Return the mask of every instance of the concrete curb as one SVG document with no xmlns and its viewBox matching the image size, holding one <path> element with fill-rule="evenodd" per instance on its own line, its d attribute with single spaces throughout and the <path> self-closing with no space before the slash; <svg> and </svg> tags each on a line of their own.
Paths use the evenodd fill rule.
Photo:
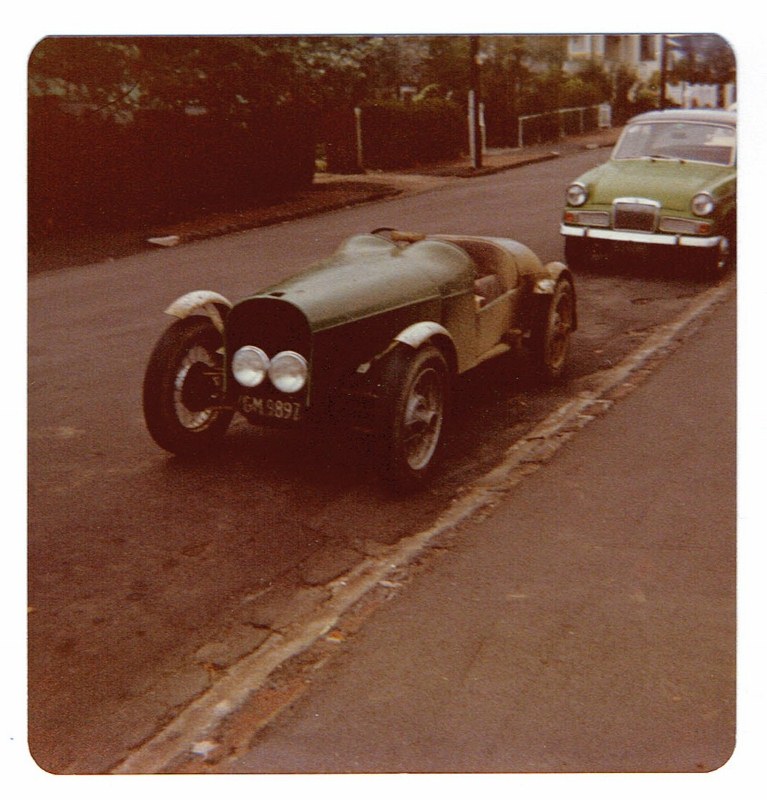
<svg viewBox="0 0 767 800">
<path fill-rule="evenodd" d="M 112 774 L 155 774 L 170 770 L 175 761 L 199 758 L 217 747 L 211 740 L 219 727 L 265 685 L 269 676 L 291 659 L 308 650 L 339 625 L 343 616 L 378 586 L 396 587 L 390 576 L 409 565 L 441 535 L 486 512 L 503 499 L 516 484 L 545 464 L 579 430 L 610 408 L 614 401 L 606 397 L 609 393 L 624 387 L 633 388 L 627 383 L 643 369 L 651 370 L 651 361 L 659 361 L 674 342 L 697 320 L 702 318 L 734 292 L 735 280 L 731 278 L 698 296 L 676 320 L 660 327 L 637 349 L 616 366 L 600 374 L 594 388 L 583 392 L 554 411 L 509 449 L 500 465 L 483 476 L 430 527 L 395 544 L 382 556 L 368 558 L 329 585 L 330 598 L 310 614 L 297 619 L 282 632 L 273 634 L 256 650 L 231 667 L 218 682 L 184 709 L 169 725 L 139 747 L 112 770 Z M 278 708 L 252 725 L 251 734 L 263 727 L 279 712 Z"/>
</svg>

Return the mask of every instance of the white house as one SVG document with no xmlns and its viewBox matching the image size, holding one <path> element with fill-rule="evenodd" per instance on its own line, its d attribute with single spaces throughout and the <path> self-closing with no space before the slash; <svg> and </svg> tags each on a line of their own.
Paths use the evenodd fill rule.
<svg viewBox="0 0 767 800">
<path fill-rule="evenodd" d="M 661 70 L 662 46 L 662 34 L 577 34 L 568 36 L 567 47 L 567 58 L 563 68 L 569 72 L 576 72 L 585 61 L 597 61 L 610 72 L 621 65 L 636 73 L 638 82 L 645 82 Z M 717 87 L 712 85 L 681 83 L 666 83 L 666 95 L 669 100 L 683 107 L 715 107 L 718 103 Z M 735 88 L 731 83 L 724 87 L 724 102 L 725 108 L 735 101 Z M 678 51 L 669 46 L 666 51 L 667 69 L 671 68 L 678 56 Z"/>
<path fill-rule="evenodd" d="M 567 44 L 567 59 L 564 65 L 565 71 L 576 72 L 584 62 L 592 60 L 601 63 L 609 70 L 623 65 L 634 71 L 640 81 L 647 81 L 652 74 L 660 69 L 661 47 L 661 34 L 580 34 L 569 36 Z"/>
</svg>

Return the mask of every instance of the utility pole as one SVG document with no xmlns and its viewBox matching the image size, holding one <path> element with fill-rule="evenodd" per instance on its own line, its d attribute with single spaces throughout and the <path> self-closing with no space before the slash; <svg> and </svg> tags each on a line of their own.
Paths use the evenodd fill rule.
<svg viewBox="0 0 767 800">
<path fill-rule="evenodd" d="M 660 79 L 659 77 L 660 86 L 659 105 L 661 110 L 665 109 L 667 105 L 666 90 L 667 68 L 667 56 L 666 35 L 661 33 L 660 38 Z"/>
<path fill-rule="evenodd" d="M 479 170 L 482 166 L 482 143 L 480 127 L 480 71 L 479 36 L 470 36 L 470 79 L 469 102 L 469 131 L 470 147 L 473 167 Z"/>
</svg>

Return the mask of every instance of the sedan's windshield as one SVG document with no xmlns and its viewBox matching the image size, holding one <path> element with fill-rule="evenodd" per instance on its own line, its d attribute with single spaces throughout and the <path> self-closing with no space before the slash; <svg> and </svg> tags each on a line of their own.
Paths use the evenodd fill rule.
<svg viewBox="0 0 767 800">
<path fill-rule="evenodd" d="M 702 122 L 658 121 L 636 123 L 627 127 L 612 156 L 613 159 L 667 159 L 702 162 L 723 165 L 734 164 L 736 135 L 734 127 Z"/>
</svg>

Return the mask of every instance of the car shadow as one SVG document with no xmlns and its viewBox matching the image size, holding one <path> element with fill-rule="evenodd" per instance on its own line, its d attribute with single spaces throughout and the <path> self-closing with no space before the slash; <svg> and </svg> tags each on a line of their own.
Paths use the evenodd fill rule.
<svg viewBox="0 0 767 800">
<path fill-rule="evenodd" d="M 695 285 L 715 283 L 724 278 L 736 268 L 734 264 L 719 275 L 712 276 L 695 258 L 666 255 L 650 260 L 646 255 L 628 254 L 596 256 L 587 264 L 571 267 L 576 279 L 579 274 L 594 276 L 604 276 L 661 280 L 676 280 Z"/>
</svg>

